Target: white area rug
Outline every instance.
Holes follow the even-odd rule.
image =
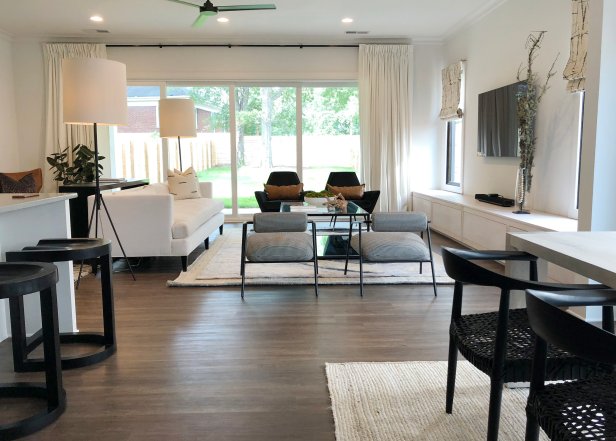
[[[337,441],[447,441],[475,441],[485,439],[487,430],[489,391],[489,378],[466,361],[458,362],[453,414],[445,414],[445,402],[447,362],[414,362],[360,363],[326,363],[326,371],[334,416]],[[528,389],[510,389],[504,388],[501,412],[499,441],[523,440],[526,422],[525,409]],[[548,438],[542,433],[541,441]]]
[[[218,236],[211,244],[209,250],[204,251],[191,266],[176,279],[168,282],[168,286],[236,286],[241,284],[240,267],[241,245],[241,229],[229,229],[222,236]],[[313,263],[246,264],[247,284],[254,285],[300,285],[313,283]],[[423,274],[419,274],[419,263],[391,263],[387,264],[364,264],[364,284],[432,284],[430,264],[423,264]],[[319,285],[359,284],[359,265],[357,260],[350,260],[348,274],[344,276],[344,259],[339,260],[319,260]],[[446,275],[440,255],[434,254],[436,280],[438,284],[450,284],[454,281]]]

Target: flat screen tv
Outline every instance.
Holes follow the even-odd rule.
[[[479,94],[478,101],[478,155],[489,157],[518,157],[518,140],[517,95],[526,88],[526,82],[519,82]]]

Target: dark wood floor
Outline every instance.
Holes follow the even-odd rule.
[[[446,355],[452,286],[439,286],[439,298],[434,298],[431,286],[367,286],[364,298],[360,298],[357,287],[322,287],[317,300],[311,287],[249,287],[243,303],[236,288],[167,288],[165,282],[176,277],[180,269],[179,259],[158,259],[142,264],[137,270],[138,281],[134,283],[127,272],[118,272],[114,276],[118,353],[110,359],[96,366],[63,372],[69,407],[57,423],[26,439],[33,440],[107,440],[111,441],[178,440],[334,440],[334,428],[324,370],[325,362],[369,361],[444,360]],[[76,295],[79,329],[84,330],[97,329],[100,310],[96,278],[88,276]],[[494,309],[496,302],[495,290],[487,288],[467,289],[466,311],[482,311]],[[41,378],[39,374],[13,374],[9,343],[5,341],[0,346],[0,382]],[[23,405],[4,400],[0,406],[1,424],[25,409]],[[435,234],[434,245],[451,244],[445,239]]]

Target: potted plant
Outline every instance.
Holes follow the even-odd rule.
[[[65,148],[62,152],[53,154],[46,159],[54,173],[54,180],[62,182],[64,184],[73,184],[94,181],[96,168],[94,151],[82,144],[78,144],[72,148],[73,159],[72,164],[69,163],[68,154],[69,147]],[[103,167],[100,161],[106,157],[98,154],[98,173],[102,175]]]
[[[556,73],[554,67],[558,58],[558,54],[552,64],[543,83],[539,84],[539,77],[532,67],[533,62],[536,58],[546,31],[540,31],[529,34],[526,44],[528,51],[525,70],[520,64],[517,75],[518,81],[524,81],[527,85],[517,94],[517,114],[519,129],[519,144],[520,164],[517,172],[516,191],[515,199],[519,209],[514,213],[523,214],[529,213],[525,208],[527,193],[531,191],[532,177],[532,169],[534,165],[534,158],[536,145],[535,124],[538,105],[544,95],[549,88],[548,84],[550,80]],[[526,71],[526,79],[521,78],[523,69]]]
[[[325,205],[328,201],[327,197],[331,197],[335,196],[335,194],[327,190],[317,192],[311,191],[306,192],[304,196],[304,201],[311,205],[316,206],[321,206]]]

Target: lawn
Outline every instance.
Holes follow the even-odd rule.
[[[257,202],[254,196],[254,191],[263,189],[263,185],[267,179],[269,172],[261,168],[243,167],[238,170],[238,208],[258,208]],[[232,208],[231,194],[232,190],[231,179],[231,170],[230,166],[219,166],[198,172],[198,177],[200,181],[209,181],[213,183],[213,196],[223,200],[225,208]],[[318,191],[324,189],[327,178],[331,171],[354,171],[349,167],[343,167],[328,166],[324,167],[312,167],[304,169],[304,189],[309,190]]]

